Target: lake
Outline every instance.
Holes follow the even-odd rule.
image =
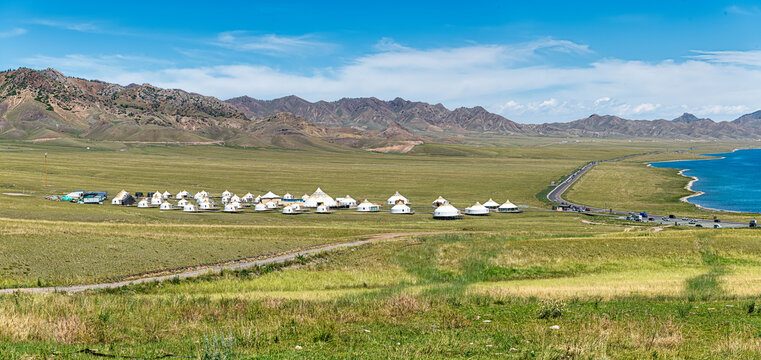
[[[705,194],[689,197],[688,202],[708,208],[744,212],[761,213],[761,161],[761,149],[747,149],[729,153],[711,154],[706,155],[722,157],[716,159],[662,162],[652,163],[651,166],[662,168],[687,169],[682,173],[687,176],[698,177],[698,181],[693,182],[691,189]]]

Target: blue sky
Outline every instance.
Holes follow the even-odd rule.
[[[242,95],[268,99],[293,94],[312,101],[365,96],[392,99],[396,97],[443,104],[450,108],[479,105],[516,121],[527,123],[574,120],[594,113],[613,114],[631,118],[673,118],[684,112],[728,121],[742,114],[761,109],[761,2],[698,2],[638,1],[627,4],[593,1],[578,5],[567,1],[501,2],[497,1],[437,2],[388,1],[367,5],[360,2],[175,2],[24,2],[2,1],[0,11],[0,68],[56,68],[68,75],[119,83],[149,83],[164,87],[179,88],[225,99]]]

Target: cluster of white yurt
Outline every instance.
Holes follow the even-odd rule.
[[[467,215],[480,216],[484,216],[489,215],[490,211],[487,207],[483,205],[478,202],[475,203],[475,204],[465,209],[465,214]]]
[[[380,210],[380,205],[369,202],[366,198],[364,201],[357,206],[356,211],[361,212],[379,212]]]

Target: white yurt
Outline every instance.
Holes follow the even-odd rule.
[[[304,201],[304,206],[308,208],[315,208],[322,204],[330,208],[333,207],[337,207],[337,202],[331,197],[327,194],[320,189],[322,188],[318,188],[315,192]]]
[[[377,204],[372,203],[365,199],[364,201],[357,206],[357,210],[355,211],[362,212],[376,212],[380,211],[380,206]]]
[[[172,194],[167,191],[166,191],[161,195],[163,195],[163,199],[166,200],[170,199],[172,196]]]
[[[208,200],[206,201],[202,201],[199,205],[199,209],[202,210],[213,210],[214,208],[213,204],[209,201]]]
[[[194,195],[193,198],[197,201],[198,201],[203,198],[208,196],[208,194],[207,192],[202,190]]]
[[[226,204],[230,202],[230,196],[224,196],[221,198],[221,202],[224,204]]]
[[[151,198],[151,205],[154,206],[160,206],[163,202],[164,201],[163,197],[163,193],[159,192],[155,192]]]
[[[252,193],[248,192],[248,193],[244,195],[241,199],[244,202],[252,202],[254,201],[254,197]]]
[[[289,193],[286,193],[282,198],[287,200],[291,200],[293,199],[293,195]]]
[[[508,200],[503,204],[498,207],[498,212],[517,212],[519,211],[518,207]]]
[[[183,198],[177,202],[177,206],[179,207],[183,207],[189,203],[189,201],[187,199]]]
[[[262,199],[261,196],[256,196],[254,200],[254,203],[260,203]]]
[[[276,209],[278,207],[276,202],[272,201],[270,202],[265,203],[266,208],[269,209]]]
[[[242,207],[242,205],[240,201],[232,201],[226,205],[230,205],[238,209],[241,209]]]
[[[441,196],[440,196],[435,200],[433,201],[432,206],[432,207],[436,208],[441,206],[450,204],[448,200],[447,200]]]
[[[499,206],[500,204],[494,201],[490,197],[490,199],[482,205],[491,210],[496,210]]]
[[[398,203],[391,208],[390,212],[393,214],[412,214],[411,208],[408,206],[402,203]]]
[[[301,197],[302,199],[302,201],[306,201],[309,197],[309,195],[305,194]]]
[[[196,205],[191,203],[187,203],[183,208],[183,211],[186,212],[197,212],[198,210],[197,206]]]
[[[403,204],[409,204],[409,202],[407,198],[403,196],[397,191],[396,193],[389,198],[388,197],[387,204],[390,205],[395,205],[400,202]]]
[[[232,202],[236,202],[240,203],[242,199],[238,196],[237,195],[233,195],[234,196],[230,197],[230,200],[228,201]]]
[[[267,206],[261,203],[255,205],[254,210],[258,212],[267,211]]]
[[[340,206],[352,208],[357,206],[357,201],[347,194],[345,197],[341,198],[338,202]]]
[[[122,205],[122,202],[124,198],[125,198],[130,194],[123,189],[112,199],[112,204],[115,205]]]
[[[465,214],[469,215],[478,216],[482,216],[489,215],[489,209],[480,203],[481,202],[476,202],[474,205],[465,209]]]
[[[289,206],[295,211],[301,211],[302,209],[302,204],[300,203],[294,203]]]
[[[174,206],[170,203],[168,201],[164,201],[160,206],[160,210],[174,210]]]
[[[318,206],[317,207],[315,211],[315,212],[319,214],[326,214],[330,213],[329,210],[329,208],[324,204],[322,204]]]
[[[180,200],[180,199],[184,199],[190,197],[190,193],[188,191],[184,190],[176,194],[175,199]]]
[[[138,208],[146,208],[150,207],[150,205],[149,201],[145,198],[144,198],[140,200],[137,205]]]
[[[299,213],[291,206],[287,206],[283,208],[282,213],[282,214],[289,215],[294,215]]]
[[[227,197],[228,198],[232,196],[232,193],[227,190],[226,190],[222,193],[221,197],[223,198]]]
[[[230,213],[235,213],[240,211],[239,208],[235,207],[234,204],[231,203],[224,206],[223,212]]]
[[[449,204],[445,204],[438,207],[434,210],[433,219],[458,219],[462,217],[462,216],[459,210],[453,206]]]

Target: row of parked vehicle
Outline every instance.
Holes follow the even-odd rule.
[[[69,193],[60,198],[61,201],[67,201],[80,203],[87,204],[103,204],[104,201],[108,200],[108,192],[104,191],[86,192],[82,190],[78,190]]]

